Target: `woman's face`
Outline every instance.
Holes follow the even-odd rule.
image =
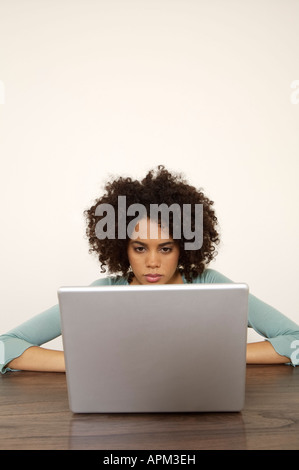
[[[171,238],[165,238],[166,234],[161,227],[154,222],[147,219],[143,219],[135,226],[135,231],[138,232],[138,236],[130,239],[128,243],[127,254],[134,276],[132,284],[150,285],[179,283],[183,283],[182,277],[177,269],[179,256],[179,245]],[[155,237],[150,238],[151,227],[155,232]]]

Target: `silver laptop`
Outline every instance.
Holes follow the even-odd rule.
[[[128,413],[161,412],[206,412],[239,411],[243,408],[245,395],[248,289],[247,284],[178,284],[180,285],[135,286],[61,287],[58,291],[61,317],[63,345],[65,354],[67,384],[70,410],[75,413]]]

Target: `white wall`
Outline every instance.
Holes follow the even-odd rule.
[[[299,260],[298,245],[299,102],[299,94],[290,86],[299,76],[298,50],[299,36],[299,2],[294,0],[44,0],[0,0],[0,78],[2,96],[0,101],[1,207],[1,334],[57,302],[57,288],[62,285],[87,285],[100,276],[98,262],[88,252],[82,213],[102,191],[103,182],[111,175],[143,176],[146,171],[161,163],[176,171],[183,171],[192,184],[204,189],[215,205],[221,226],[222,240],[218,256],[211,266],[234,280],[247,282],[252,292],[299,322],[298,297]]]

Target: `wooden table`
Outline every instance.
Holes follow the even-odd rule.
[[[246,404],[242,413],[123,414],[84,414],[76,415],[69,411],[65,374],[55,373],[16,372],[8,373],[0,377],[0,449],[12,450],[23,449],[42,450],[85,449],[151,450],[250,449],[299,449],[299,368],[282,365],[259,366],[251,365],[247,367]]]

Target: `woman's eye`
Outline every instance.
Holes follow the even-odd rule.
[[[161,246],[160,251],[165,254],[167,253],[170,253],[172,250],[172,248],[170,247],[162,247]],[[144,253],[146,249],[147,248],[143,247],[139,246],[141,247],[134,247],[134,251],[138,253]]]
[[[142,253],[144,251],[144,247],[135,247],[135,251],[138,253]]]
[[[172,251],[173,250],[169,247],[164,247],[160,250],[164,253],[168,253]]]

